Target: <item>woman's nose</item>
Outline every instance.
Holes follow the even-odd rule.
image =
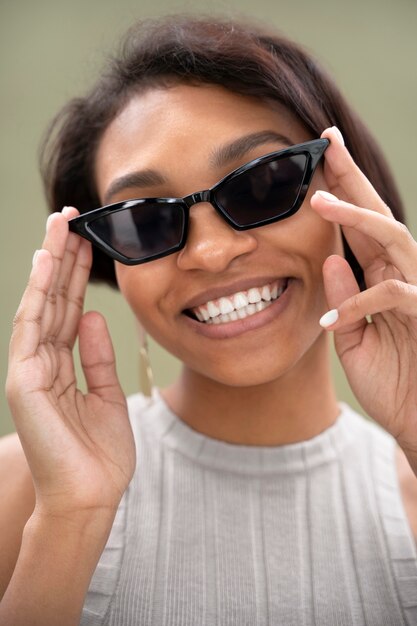
[[[254,251],[257,246],[257,240],[252,231],[236,231],[223,219],[209,203],[203,202],[192,207],[190,211],[189,226],[186,245],[179,253],[177,260],[178,266],[183,270],[198,269],[216,273],[224,271],[234,259]]]

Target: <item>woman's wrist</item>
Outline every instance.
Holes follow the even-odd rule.
[[[98,561],[103,550],[113,523],[115,511],[84,511],[72,516],[64,515],[47,515],[36,510],[25,526],[18,560],[11,580],[0,605],[0,624],[6,623],[10,626],[53,626],[58,623],[63,626],[72,626],[78,624],[86,592]]]
[[[68,507],[64,509],[59,509],[43,506],[37,504],[25,527],[25,532],[30,533],[44,532],[47,528],[54,532],[63,532],[70,533],[75,532],[77,536],[96,538],[99,542],[103,535],[107,535],[113,523],[117,510],[117,506],[109,507],[86,507],[82,508]]]

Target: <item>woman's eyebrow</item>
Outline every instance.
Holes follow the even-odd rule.
[[[210,156],[210,165],[214,167],[221,167],[232,161],[244,156],[246,152],[265,143],[278,142],[290,147],[294,143],[287,137],[275,131],[270,130],[266,130],[249,134],[239,138],[223,146],[214,149]]]
[[[277,142],[287,146],[293,145],[293,142],[287,137],[271,130],[266,130],[246,135],[214,149],[209,156],[209,165],[216,168],[222,167],[228,163],[243,156],[250,150],[258,146],[266,143]],[[129,188],[148,187],[164,184],[168,182],[166,178],[158,171],[150,169],[146,169],[128,173],[114,180],[110,185],[104,196],[104,204],[108,204],[112,196],[119,192]]]
[[[119,192],[129,188],[140,187],[148,187],[163,184],[167,182],[167,180],[162,174],[155,170],[149,169],[137,171],[128,173],[114,180],[110,185],[104,196],[104,203],[107,204],[112,196]]]

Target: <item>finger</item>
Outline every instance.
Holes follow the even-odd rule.
[[[330,308],[338,308],[344,301],[353,296],[361,292],[349,263],[342,257],[338,255],[330,255],[323,264],[323,274],[324,284],[327,302]]]
[[[334,329],[332,324],[339,315],[339,308],[346,301],[354,297],[361,292],[351,268],[345,259],[337,255],[333,255],[327,258],[323,266],[323,277],[326,296],[330,311],[323,316],[320,321],[321,327]],[[335,337],[336,348],[341,354],[348,348],[361,342],[363,333],[367,323],[363,317],[343,327],[343,331],[339,333]]]
[[[353,160],[350,154],[344,145],[343,139],[338,129],[333,127],[325,130],[320,137],[330,139],[330,144],[325,153],[325,175],[331,192],[341,197],[354,204],[367,207],[384,215],[392,216],[391,211],[383,201],[363,172],[359,168]]]
[[[323,218],[354,230],[368,238],[368,243],[359,249],[358,247],[352,250],[365,271],[379,256],[395,265],[408,282],[417,283],[417,244],[406,227],[401,223],[387,216],[368,209],[358,207],[337,198],[326,192],[318,191],[311,197],[311,207],[319,213]]]
[[[66,315],[69,285],[73,269],[80,245],[81,238],[73,233],[69,233],[67,238],[66,247],[64,252],[60,269],[57,280],[56,293],[56,310],[54,326],[51,332],[52,336],[57,336],[61,328]],[[75,208],[69,207],[64,207],[62,213],[67,220],[77,216],[79,213]]]
[[[393,265],[382,258],[378,258],[364,271],[365,283],[367,287],[373,286],[388,279],[394,279],[407,282],[403,274]]]
[[[115,357],[112,343],[106,323],[102,315],[96,312],[90,312],[81,317],[79,328],[79,344],[81,361],[89,393],[97,394],[102,400],[115,403],[124,404],[125,400],[116,372]]]
[[[354,295],[346,300],[336,309],[337,313],[333,316],[338,318],[331,324],[323,324],[323,317],[321,323],[325,327],[332,330],[346,329],[351,325],[359,322],[364,319],[367,315],[373,315],[389,311],[394,311],[401,314],[413,317],[417,324],[417,287],[394,279],[391,279],[378,284],[360,293]]]
[[[58,349],[59,367],[60,376],[56,379],[55,384],[57,396],[63,400],[63,396],[68,394],[69,402],[73,401],[72,391],[76,388],[76,381],[73,356],[73,349],[78,333],[79,324],[83,311],[85,294],[91,265],[92,254],[91,253],[91,244],[87,241],[80,238],[80,242],[77,255],[66,294],[65,318],[57,334],[54,345]]]
[[[42,249],[48,250],[52,257],[53,261],[53,269],[52,278],[47,297],[47,302],[45,307],[41,325],[41,336],[43,341],[48,341],[53,338],[53,334],[55,326],[55,322],[57,311],[57,289],[61,266],[64,255],[68,237],[68,222],[62,214],[58,213],[52,213],[47,220],[46,235],[42,245]]]
[[[23,361],[35,355],[39,345],[41,336],[41,323],[47,302],[47,298],[52,278],[53,266],[53,260],[50,253],[45,250],[40,250],[35,253],[32,269],[27,287],[24,293],[16,314],[14,321],[14,327],[10,343],[10,360]]]
[[[348,151],[344,146],[343,138],[337,128],[333,127],[323,131],[322,136],[330,139],[330,145],[326,151],[325,155],[324,174],[330,191],[338,197],[354,204],[367,207],[384,215],[390,216],[394,219],[390,210],[385,204],[364,174],[355,163]],[[343,233],[349,246],[362,265],[362,258],[367,265],[370,259],[378,254],[378,250],[373,242],[369,242],[363,234],[348,227],[343,227]]]
[[[56,344],[64,346],[72,350],[78,333],[78,328],[81,317],[83,313],[85,295],[91,268],[92,258],[91,244],[87,241],[78,237],[80,241],[78,250],[74,265],[72,269],[70,280],[66,293],[66,305],[65,316],[56,338]]]

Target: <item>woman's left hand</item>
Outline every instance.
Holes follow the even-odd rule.
[[[326,152],[324,173],[330,191],[336,198],[316,191],[311,200],[311,207],[325,219],[341,225],[344,236],[363,270],[367,289],[361,292],[351,269],[345,259],[336,255],[329,257],[323,267],[324,282],[330,311],[321,322],[328,323],[325,327],[334,332],[335,347],[353,392],[366,412],[396,439],[414,466],[417,462],[417,243],[404,225],[397,221],[371,184],[353,161],[338,135],[337,128],[325,130],[322,135],[332,142]],[[371,316],[371,322],[367,322],[366,316]]]

